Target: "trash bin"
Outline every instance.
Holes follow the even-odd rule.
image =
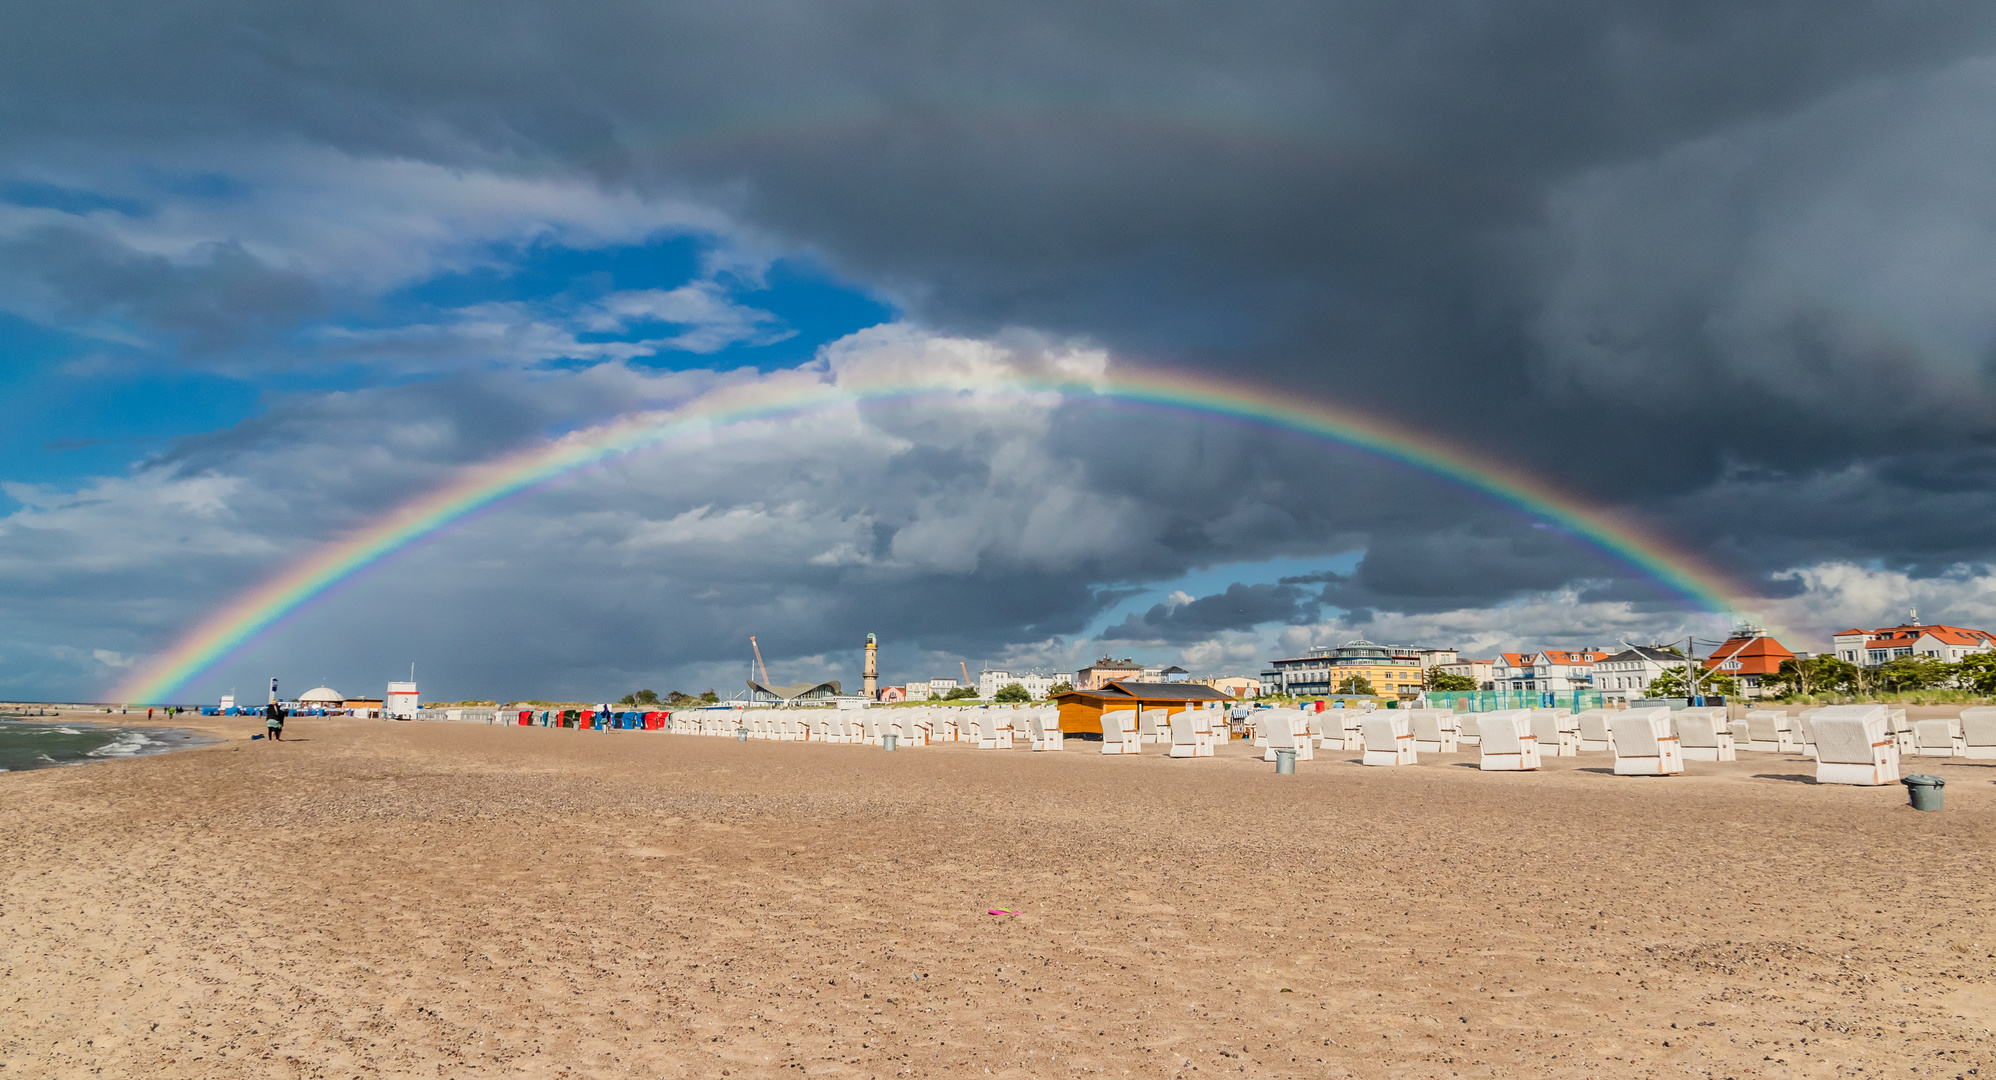
[[[749,731],[745,726],[739,726],[736,731],[736,735],[737,741],[748,741]]]
[[[1903,777],[1901,781],[1907,788],[1912,808],[1922,811],[1938,811],[1943,809],[1943,795],[1944,779],[1936,776],[1921,774],[1912,774]]]
[[[1292,749],[1276,749],[1275,753],[1277,766],[1276,771],[1278,775],[1294,774],[1295,770],[1296,751]]]
[[[896,750],[898,745],[898,736],[894,734],[888,734],[883,737],[884,749],[891,751]]]

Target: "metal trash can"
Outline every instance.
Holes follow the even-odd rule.
[[[737,728],[736,737],[738,741],[748,741],[749,730],[744,726]]]
[[[1943,789],[1945,782],[1943,778],[1924,774],[1913,774],[1902,777],[1901,783],[1908,789],[1910,804],[1913,809],[1921,811],[1938,811],[1943,809]]]
[[[1292,749],[1276,749],[1275,753],[1276,759],[1276,774],[1281,775],[1295,774],[1296,751]]]
[[[889,751],[897,750],[898,746],[898,736],[894,734],[888,734],[883,737],[883,744],[885,749]]]

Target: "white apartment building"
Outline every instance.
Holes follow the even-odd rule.
[[[1594,663],[1595,688],[1602,692],[1604,700],[1632,701],[1647,697],[1648,684],[1669,668],[1686,666],[1686,658],[1677,652],[1654,646],[1636,646],[1610,656]]]
[[[1852,629],[1833,635],[1835,657],[1863,667],[1878,667],[1900,657],[1919,656],[1954,663],[1973,653],[1996,651],[1996,636],[1985,631],[1939,624],[1929,625],[1911,622],[1905,625],[1868,630]]]
[[[992,700],[998,690],[1012,683],[1020,684],[1034,700],[1044,700],[1053,686],[1063,683],[1072,684],[1073,675],[1065,673],[1043,674],[1036,672],[1016,672],[987,669],[979,673],[978,688],[978,698],[987,701]]]
[[[1560,692],[1594,688],[1595,665],[1609,655],[1602,649],[1579,650],[1543,650],[1531,653],[1501,653],[1492,668],[1492,681],[1494,689],[1519,691]]]

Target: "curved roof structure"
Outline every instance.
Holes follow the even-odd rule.
[[[302,693],[297,700],[301,702],[326,703],[341,703],[346,700],[343,694],[327,686],[321,686]]]
[[[842,692],[840,682],[836,680],[814,683],[802,683],[778,686],[768,685],[752,680],[746,680],[753,700],[762,701],[773,700],[783,702],[825,700],[839,696]]]

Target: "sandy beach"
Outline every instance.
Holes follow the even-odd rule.
[[[1549,760],[1539,774],[1481,774],[1471,754],[1428,758],[1417,768],[1367,769],[1332,751],[1280,778],[1239,742],[1205,761],[938,747],[912,750],[338,719],[294,719],[281,745],[249,740],[257,721],[192,717],[177,722],[228,741],[156,757],[0,776],[9,841],[0,855],[0,1075],[209,1077],[1247,1075],[1331,1077],[1988,1075],[1996,1056],[1996,938],[1989,878],[1996,834],[1996,764],[1909,759],[1906,768],[1947,778],[1945,813],[1912,812],[1901,788],[1817,787],[1807,758],[1757,753],[1672,778],[1613,778],[1607,754]]]

